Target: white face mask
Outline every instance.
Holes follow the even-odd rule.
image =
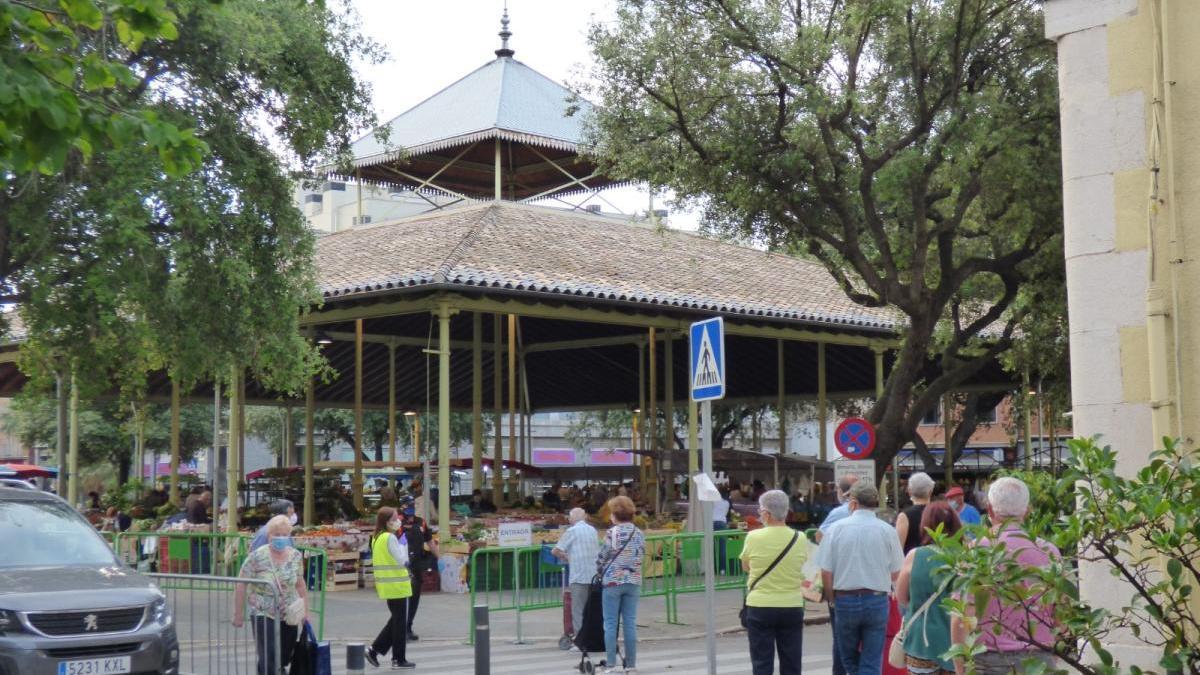
[[[289,521],[293,526],[297,524],[298,520],[298,518],[297,514],[293,513],[289,516]]]

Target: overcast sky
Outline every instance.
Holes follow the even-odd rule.
[[[390,59],[381,65],[358,64],[359,73],[372,85],[375,110],[382,124],[496,57],[493,52],[499,47],[500,21],[504,0],[350,0],[362,19],[362,32],[386,47]],[[585,36],[592,21],[609,21],[613,14],[613,0],[507,0],[512,36],[509,46],[516,51],[515,58],[558,82],[580,82],[592,61]],[[648,198],[645,190],[626,189],[606,191],[605,196],[625,213],[646,209]],[[672,226],[694,229],[696,218],[690,214],[674,213],[671,219]],[[612,210],[608,204],[601,204],[606,211]]]

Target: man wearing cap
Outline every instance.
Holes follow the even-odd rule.
[[[902,567],[904,558],[895,530],[874,514],[879,502],[878,490],[868,481],[860,481],[851,487],[848,502],[850,515],[832,526],[825,534],[818,551],[818,561],[827,598],[832,600],[836,613],[834,627],[841,663],[849,675],[879,675],[882,670],[882,660],[889,613],[889,594]]]
[[[964,492],[962,488],[958,486],[953,486],[946,492],[946,499],[957,512],[963,525],[977,525],[981,523],[981,514],[975,507],[965,502]]]
[[[298,519],[295,511],[293,502],[286,499],[279,499],[271,503],[269,507],[270,517],[273,518],[279,515],[284,515],[288,517],[291,525],[295,525]],[[252,539],[250,546],[250,553],[268,544],[267,526],[265,523],[256,533]]]
[[[422,583],[426,573],[437,568],[436,543],[424,519],[416,516],[413,499],[410,495],[402,499],[400,511],[403,530],[408,544],[410,569],[412,576],[412,593],[408,603],[407,641],[417,641],[419,636],[413,632],[413,625],[420,601]]]

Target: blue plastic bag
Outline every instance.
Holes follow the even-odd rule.
[[[302,628],[298,643],[293,654],[290,672],[296,675],[332,675],[331,647],[329,641],[318,641],[310,623],[306,621]]]

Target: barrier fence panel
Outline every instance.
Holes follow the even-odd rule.
[[[480,548],[472,553],[469,565],[470,606],[487,605],[490,612],[513,611],[518,614],[518,640],[521,612],[562,606],[567,569],[549,554],[551,545],[515,548]],[[647,536],[640,597],[665,597],[668,623],[679,623],[677,597],[683,593],[704,592],[704,574],[700,560],[703,532]],[[746,532],[741,530],[714,531],[716,590],[744,589],[746,580],[739,558],[743,549]],[[468,642],[473,639],[474,629],[472,613]]]
[[[179,644],[181,673],[213,675],[246,675],[266,671],[259,668],[260,659],[266,659],[266,665],[280,662],[279,622],[255,620],[248,607],[243,607],[243,626],[234,626],[236,589],[239,584],[244,585],[247,596],[252,591],[264,593],[274,602],[278,592],[273,583],[263,580],[250,580],[205,575],[150,573],[149,575],[166,595],[168,604],[173,614]]]
[[[325,623],[325,606],[327,557],[325,549],[301,546],[296,546],[304,558],[304,567],[308,589],[309,607],[309,613],[313,620],[314,628],[318,641],[324,638],[323,630]]]
[[[197,574],[227,576],[237,576],[242,563],[249,552],[249,537],[239,533],[181,532],[124,532],[116,535],[113,544],[114,549],[121,560],[140,571],[173,574]]]
[[[123,562],[144,572],[163,574],[172,577],[202,575],[207,568],[217,572],[217,576],[236,577],[240,574],[241,566],[249,552],[250,535],[239,533],[128,532],[106,534],[114,550]],[[327,558],[325,549],[297,546],[304,559],[304,571],[309,591],[309,609],[317,639],[323,639],[325,620],[325,598],[327,579]]]

